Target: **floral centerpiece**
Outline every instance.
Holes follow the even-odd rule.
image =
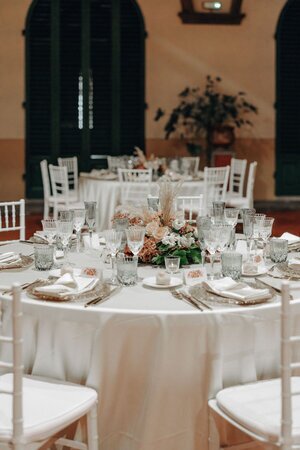
[[[128,218],[129,224],[145,226],[146,233],[143,247],[139,254],[140,261],[144,263],[150,263],[159,265],[164,264],[164,256],[179,256],[181,265],[193,264],[201,262],[201,254],[197,238],[197,230],[182,218],[177,218],[175,213],[174,206],[175,200],[181,186],[182,182],[175,184],[168,180],[164,180],[159,183],[160,187],[159,199],[160,207],[159,211],[153,211],[146,208],[136,208],[132,207],[122,210],[115,214],[113,221],[119,218]],[[125,248],[125,252],[129,252],[129,249]]]

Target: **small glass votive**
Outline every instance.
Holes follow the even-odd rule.
[[[234,280],[236,280],[240,279],[242,272],[242,254],[237,252],[223,252],[221,255],[222,269],[222,273],[224,277],[230,277]]]
[[[287,261],[288,251],[288,240],[284,239],[274,239],[274,238],[269,240],[269,255],[271,260],[276,263],[283,262]]]
[[[43,271],[44,270],[49,270],[52,268],[54,261],[54,247],[49,245],[41,244],[34,245],[35,269]]]
[[[176,256],[169,256],[164,258],[165,262],[165,265],[167,273],[171,274],[171,275],[176,273],[179,271],[180,263],[180,257]]]
[[[138,258],[129,256],[121,255],[123,256],[118,256],[116,260],[117,270],[117,278],[121,285],[128,286],[132,286],[136,284],[137,280],[137,274]]]

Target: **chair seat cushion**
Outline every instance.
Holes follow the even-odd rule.
[[[281,419],[281,379],[274,379],[224,389],[217,394],[216,399],[218,407],[233,420],[242,426],[255,434],[267,439],[272,442],[276,442],[280,433]],[[293,396],[293,439],[294,443],[300,442],[300,381],[300,377],[292,377],[292,391],[299,393],[298,395]]]
[[[86,414],[97,400],[97,394],[95,390],[84,386],[61,382],[57,380],[51,380],[25,376],[23,379],[23,403],[24,435],[25,443],[34,441],[38,441],[46,439]],[[12,396],[7,394],[0,394],[0,440],[8,442],[11,438],[12,434]],[[0,389],[11,389],[13,380],[13,374],[0,375]]]

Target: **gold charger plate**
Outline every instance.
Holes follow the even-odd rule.
[[[271,297],[262,299],[257,299],[245,301],[230,298],[222,297],[214,293],[208,291],[203,287],[202,283],[197,285],[191,286],[189,290],[190,294],[197,300],[203,300],[209,302],[213,304],[217,303],[225,305],[236,305],[245,307],[246,306],[252,306],[264,303],[268,303],[274,300],[276,293],[275,289],[271,287],[267,288],[271,295]],[[254,288],[265,288],[267,287],[258,281],[256,282],[247,282],[248,285]]]
[[[103,285],[101,282],[97,283],[95,287],[91,290],[83,293],[74,295],[74,294],[67,295],[63,297],[35,292],[35,289],[38,287],[53,285],[55,280],[51,280],[47,279],[48,280],[39,280],[35,283],[27,288],[26,292],[29,297],[38,300],[48,301],[55,302],[64,302],[75,301],[86,302],[97,298],[105,293]]]
[[[20,269],[24,269],[28,267],[33,264],[34,260],[34,258],[33,257],[20,254],[21,261],[9,264],[2,264],[2,266],[0,262],[0,270]]]

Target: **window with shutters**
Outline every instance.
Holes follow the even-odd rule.
[[[100,167],[102,155],[131,154],[134,146],[144,147],[144,113],[145,107],[144,70],[145,64],[144,60],[145,32],[143,17],[135,0],[34,0],[29,10],[25,28],[26,46],[26,175],[27,198],[42,197],[42,186],[38,162],[45,158],[56,165],[58,156],[78,156],[80,170],[89,170],[94,167]]]
[[[300,29],[299,25],[300,21],[300,4],[299,0],[289,0],[283,9],[278,22],[276,36],[277,63],[276,84],[276,195],[283,195],[287,196],[300,195],[300,125]]]

